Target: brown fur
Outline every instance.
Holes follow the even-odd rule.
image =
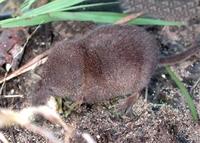
[[[80,101],[88,103],[100,102],[118,96],[124,96],[130,94],[132,95],[139,94],[142,89],[147,85],[156,67],[158,59],[159,47],[153,37],[142,28],[134,26],[122,26],[117,25],[113,26],[103,26],[96,29],[87,34],[86,36],[81,39],[70,41],[62,41],[53,47],[47,62],[44,66],[44,71],[42,75],[42,79],[39,84],[32,102],[35,104],[44,104],[49,96],[65,96],[74,101]]]
[[[89,103],[104,101],[114,97],[130,95],[122,104],[122,108],[130,107],[135,101],[139,95],[141,90],[148,85],[150,79],[154,71],[159,64],[171,64],[183,60],[193,54],[194,54],[194,49],[200,51],[200,49],[197,44],[193,48],[178,55],[162,59],[159,59],[159,47],[154,37],[148,33],[141,27],[133,26],[111,25],[113,26],[102,26],[90,32],[84,38],[71,41],[62,41],[53,47],[48,60],[44,67],[44,71],[42,75],[42,79],[38,84],[35,95],[33,98],[33,104],[37,105],[40,104],[45,104],[49,96],[58,96],[67,97],[74,101]]]

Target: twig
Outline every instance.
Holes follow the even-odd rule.
[[[144,100],[147,104],[148,96],[148,87],[146,87],[145,90],[145,100]]]
[[[121,24],[125,24],[134,19],[135,19],[143,14],[143,12],[139,12],[139,13],[134,14],[136,13],[132,14],[131,14],[122,18],[116,22],[115,23],[115,24],[120,25]]]
[[[0,96],[2,93],[3,89],[6,82],[6,80],[5,80],[7,76],[8,72],[6,72],[3,79],[2,83],[4,84],[1,85],[0,92]]]
[[[27,33],[28,36],[24,45],[23,46],[24,49],[25,47],[28,43],[29,41],[32,37],[37,31],[39,29],[40,25],[39,24],[29,36]]]
[[[200,82],[200,78],[199,78],[192,87],[190,91],[192,94],[193,91]]]
[[[40,65],[45,63],[47,59],[47,55],[49,54],[50,50],[48,50],[43,53],[37,56],[33,59],[27,63],[17,70],[8,75],[6,78],[0,78],[0,84],[4,82],[4,80],[7,81],[22,74],[35,68],[39,66]]]
[[[30,39],[36,32],[38,30],[39,26],[37,26],[33,32],[27,37],[26,41],[20,51],[15,55],[14,55],[13,59],[14,59],[24,50]],[[2,79],[0,83],[4,83],[1,85],[0,92],[1,95],[2,93],[2,91],[5,84],[8,78],[7,76],[9,71],[10,71],[11,68],[13,64],[13,61],[7,70],[4,76],[3,81]],[[27,33],[26,35],[28,35]]]
[[[4,143],[10,143],[8,141],[3,134],[3,133],[0,132],[0,141],[2,141]]]
[[[20,94],[18,95],[1,95],[0,99],[1,98],[24,98],[24,95]]]
[[[82,137],[89,143],[96,143],[96,142],[92,137],[90,134],[86,133],[82,133]]]

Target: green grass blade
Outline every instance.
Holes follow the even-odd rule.
[[[192,98],[182,82],[178,79],[176,75],[171,69],[169,66],[166,66],[166,69],[172,79],[176,84],[180,90],[182,97],[183,95],[185,99],[191,112],[193,119],[193,120],[197,121],[198,119],[198,114],[194,103]]]
[[[167,21],[158,19],[144,18],[138,18],[136,19],[131,21],[127,24],[142,25],[150,25],[165,26],[178,26],[185,25],[185,24],[184,22],[172,21]]]
[[[113,23],[115,22],[124,16],[125,16],[125,14],[108,12],[54,12],[56,13],[51,13],[51,16],[56,18],[60,20],[66,20],[83,21],[90,21],[100,23]]]
[[[0,3],[4,2],[6,0],[0,0]]]
[[[83,8],[88,8],[92,7],[105,6],[110,5],[119,4],[119,2],[107,2],[105,3],[101,3],[87,4],[75,6],[69,7],[61,10],[61,11],[72,10]]]
[[[128,14],[117,13],[107,12],[53,12],[51,13],[50,13],[42,15],[30,17],[25,16],[21,16],[16,18],[9,19],[1,21],[0,22],[0,27],[5,28],[12,27],[27,26],[31,26],[45,23],[53,21],[63,21],[67,20],[82,21],[90,21],[98,23],[107,23],[111,24],[114,23],[122,18]],[[138,18],[131,21],[130,20],[130,24],[145,25],[178,25],[178,26],[182,24],[183,23],[177,22],[170,22],[161,20],[144,18]]]
[[[51,13],[51,16],[61,20],[70,20],[87,21],[91,21],[101,23],[114,23],[119,20],[125,16],[127,16],[127,14],[118,13],[108,12],[70,12],[54,12],[56,13]],[[161,20],[156,19],[142,18],[138,18],[129,22],[129,24],[144,25],[174,25],[179,26],[184,24],[185,23],[179,22],[173,22]]]
[[[85,0],[55,0],[53,1],[48,3],[40,7],[34,9],[23,14],[23,16],[35,16],[48,13],[53,12],[60,11],[60,10],[74,5],[80,3],[84,1]]]
[[[51,15],[45,14],[45,15],[41,15],[30,18],[28,17],[29,18],[25,17],[26,18],[22,17],[21,19],[21,17],[10,20],[11,19],[4,21],[0,22],[0,27],[3,28],[10,28],[17,27],[32,26],[41,24],[46,23],[53,21],[55,21],[57,20],[51,17],[49,16]]]
[[[37,1],[38,0],[25,0],[20,7],[21,11],[24,12],[30,9],[31,5]]]

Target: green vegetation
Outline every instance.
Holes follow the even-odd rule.
[[[193,119],[193,120],[197,121],[198,119],[198,115],[197,111],[195,107],[195,105],[192,98],[189,93],[185,86],[184,86],[183,82],[180,81],[176,75],[171,69],[169,66],[164,67],[166,68],[166,70],[170,76],[172,80],[176,83],[177,86],[180,90],[182,97],[183,95],[185,99],[191,112]]]
[[[127,16],[127,14],[118,13],[104,12],[96,12],[92,11],[88,12],[68,12],[71,10],[76,10],[76,9],[92,7],[108,5],[116,4],[116,2],[102,3],[91,4],[77,5],[78,4],[84,1],[85,0],[55,0],[48,3],[44,5],[34,9],[30,9],[31,5],[37,0],[25,0],[21,7],[21,14],[17,17],[1,21],[0,22],[0,27],[2,28],[28,26],[30,26],[42,24],[54,21],[64,21],[68,20],[81,21],[90,21],[98,23],[113,23],[117,21],[125,16]],[[155,19],[145,18],[138,18],[129,22],[130,24],[145,25],[175,25],[180,26],[178,25],[182,25],[185,23],[177,22],[173,22]]]

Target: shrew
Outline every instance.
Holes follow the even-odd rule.
[[[174,63],[183,60],[194,53],[194,51],[200,51],[198,46],[195,46],[186,51],[174,56],[165,58],[163,59],[159,58],[159,45],[154,37],[143,29],[143,28],[135,26],[121,25],[111,25],[109,26],[101,26],[85,35],[83,38],[70,41],[65,40],[58,43],[52,48],[47,61],[43,68],[42,79],[38,84],[36,88],[35,96],[33,96],[33,105],[45,104],[50,96],[55,96],[68,97],[69,99],[83,103],[92,103],[104,101],[114,97],[132,95],[126,98],[125,98],[121,108],[127,109],[127,108],[132,106],[140,94],[141,90],[147,86],[153,73],[158,65]]]

